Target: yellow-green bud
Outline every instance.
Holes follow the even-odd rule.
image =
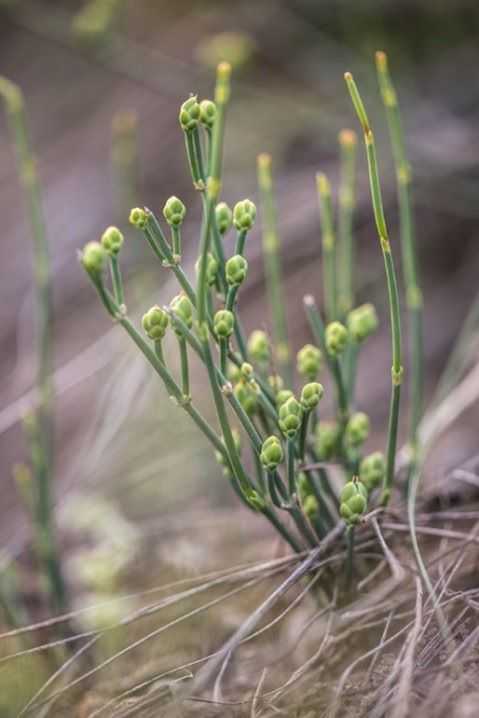
[[[284,459],[284,452],[280,440],[275,436],[270,436],[263,443],[260,455],[260,459],[262,464],[267,471],[274,471],[280,463],[282,463]]]
[[[353,447],[357,447],[364,443],[368,437],[369,434],[370,424],[368,416],[362,412],[357,412],[350,417],[345,429],[345,439],[348,444]]]
[[[221,202],[216,205],[215,210],[215,215],[217,227],[221,235],[224,235],[230,228],[232,224],[233,215],[232,211],[226,202]]]
[[[116,256],[119,252],[122,246],[124,241],[124,237],[120,230],[115,227],[111,226],[106,229],[101,238],[101,242],[102,246],[107,253],[111,256]]]
[[[172,195],[166,202],[163,208],[163,214],[168,224],[177,227],[181,225],[184,219],[186,212],[186,207],[180,199]]]
[[[350,312],[347,318],[348,329],[351,337],[355,342],[359,343],[364,341],[377,330],[378,324],[378,318],[374,306],[368,303],[360,306]]]
[[[340,435],[340,428],[335,422],[319,422],[316,429],[315,445],[315,449],[319,459],[322,460],[327,461],[331,459],[337,454],[338,442]]]
[[[292,391],[287,389],[283,389],[278,392],[278,393],[276,397],[276,404],[278,409],[284,404],[292,397],[294,397],[294,395]]]
[[[348,331],[344,325],[337,321],[335,321],[327,325],[325,332],[325,342],[328,353],[332,356],[339,356],[345,349],[348,342]]]
[[[218,270],[218,262],[214,255],[210,253],[207,254],[206,277],[206,281],[209,286],[213,286],[216,281]],[[200,257],[195,264],[195,269],[198,276],[201,267],[202,257]]]
[[[199,103],[197,101],[197,96],[190,96],[181,106],[179,116],[179,121],[182,128],[186,132],[190,132],[196,128],[200,119],[201,111]]]
[[[318,513],[319,507],[318,502],[315,496],[310,494],[311,495],[306,496],[302,504],[303,511],[306,516],[311,519]]]
[[[105,251],[99,242],[92,241],[87,243],[84,248],[81,255],[81,262],[88,273],[95,275],[101,274],[105,263],[106,257]]]
[[[204,99],[200,104],[200,121],[206,128],[212,129],[216,118],[216,106],[214,102],[208,99]]]
[[[262,511],[267,506],[265,501],[256,490],[250,490],[247,496],[248,503],[254,510],[258,511]]]
[[[262,363],[267,363],[270,358],[270,347],[267,335],[263,330],[254,330],[249,337],[247,345],[248,353],[253,360]]]
[[[234,328],[234,315],[231,311],[223,309],[216,312],[214,316],[214,330],[218,337],[222,338],[226,338],[230,337],[233,332]]]
[[[316,407],[324,394],[324,389],[321,383],[316,382],[312,382],[307,384],[302,388],[301,397],[301,403],[303,407],[306,411],[310,411]]]
[[[243,362],[240,369],[240,372],[242,376],[245,380],[251,380],[252,377],[254,372],[253,366],[249,363],[247,362]]]
[[[311,344],[306,344],[301,348],[297,354],[297,369],[299,374],[311,380],[314,380],[320,371],[322,364],[322,355],[320,349]]]
[[[350,525],[354,525],[358,523],[361,517],[365,513],[367,506],[367,501],[368,495],[366,487],[357,479],[355,479],[345,484],[340,495],[340,514],[345,521]]]
[[[173,298],[173,299],[170,303],[170,309],[181,319],[188,329],[191,329],[193,322],[193,307],[189,298],[183,294],[179,294]],[[181,329],[177,328],[173,325],[176,333],[181,335]]]
[[[258,405],[258,397],[257,386],[255,383],[247,382],[240,380],[235,386],[233,391],[236,398],[244,410],[248,415],[252,415],[257,411]]]
[[[284,381],[279,374],[276,374],[268,376],[268,383],[272,390],[276,396],[284,387]]]
[[[139,229],[144,229],[146,225],[147,221],[147,214],[145,210],[137,207],[132,209],[129,216],[129,220],[132,225]]]
[[[377,451],[370,454],[361,461],[359,469],[359,475],[360,479],[367,488],[369,492],[378,487],[383,481],[386,469],[386,465],[385,458],[382,452]]]
[[[240,201],[235,205],[233,212],[233,223],[238,231],[245,230],[250,230],[254,224],[256,216],[256,207],[254,203],[248,199]]]
[[[231,286],[238,286],[244,281],[247,275],[248,264],[245,258],[240,255],[235,255],[226,262],[225,269],[227,283]]]
[[[235,383],[240,380],[241,376],[241,371],[239,367],[235,364],[229,361],[227,369],[227,377],[231,383]]]
[[[143,316],[142,321],[142,325],[145,332],[150,339],[156,341],[162,340],[164,338],[169,322],[169,318],[166,312],[158,306],[152,306]]]
[[[279,426],[284,435],[290,438],[295,436],[301,425],[303,410],[301,405],[294,396],[286,401],[279,409]]]

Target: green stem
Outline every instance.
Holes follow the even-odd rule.
[[[329,323],[337,318],[337,298],[336,275],[336,244],[334,230],[331,191],[330,184],[326,176],[322,173],[316,174],[317,188],[320,210],[320,218],[322,239],[324,303],[327,320]]]
[[[113,292],[115,299],[120,306],[124,304],[124,294],[123,285],[119,263],[119,259],[117,255],[110,255],[110,267],[112,282]]]
[[[346,574],[346,587],[347,591],[351,590],[353,575],[354,544],[355,534],[354,527],[349,525],[346,531],[347,549]]]
[[[180,226],[172,225],[171,229],[172,243],[173,259],[175,263],[180,263],[182,255],[181,238],[181,231]]]
[[[237,234],[234,254],[243,256],[246,239],[248,234],[247,230],[240,230]]]
[[[288,437],[286,441],[286,451],[287,471],[287,475],[288,489],[291,502],[296,492],[295,465],[295,438]]]
[[[220,338],[220,369],[223,374],[226,375],[227,367],[228,345],[228,338]]]
[[[356,200],[355,193],[355,174],[357,141],[356,134],[350,130],[344,130],[339,134],[340,150],[340,179],[338,203],[339,207],[338,216],[338,261],[337,265],[338,273],[338,309],[343,318],[355,306],[354,277],[354,262],[353,219]]]
[[[180,353],[181,381],[181,386],[183,398],[185,400],[189,398],[190,394],[189,369],[188,362],[188,357],[186,339],[182,336],[178,336],[178,340]]]
[[[306,444],[306,439],[309,420],[311,414],[311,410],[304,410],[303,413],[298,442],[298,452],[299,458],[302,462],[304,461]]]
[[[165,363],[162,345],[162,340],[158,340],[154,342],[154,348],[157,359],[164,365]]]

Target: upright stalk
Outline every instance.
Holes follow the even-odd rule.
[[[357,146],[357,134],[350,130],[342,130],[339,135],[340,153],[340,181],[338,203],[338,242],[337,255],[338,285],[338,308],[340,316],[346,316],[353,308],[355,303],[354,280],[354,266],[353,219],[356,202],[355,189],[355,177]]]
[[[337,290],[336,243],[334,229],[331,190],[330,184],[325,174],[317,172],[316,181],[320,211],[320,218],[322,241],[323,273],[324,308],[328,322],[334,321],[337,317]]]
[[[381,499],[382,506],[388,505],[394,478],[400,401],[400,394],[403,371],[402,364],[400,310],[398,287],[393,258],[391,251],[388,231],[384,214],[379,176],[377,164],[374,136],[359,92],[351,74],[346,72],[345,78],[355,110],[363,130],[368,163],[371,194],[375,221],[384,261],[387,281],[392,339],[392,367],[391,372],[392,384],[389,419],[387,448],[386,469]]]

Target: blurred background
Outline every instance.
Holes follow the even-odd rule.
[[[128,237],[123,262],[130,313],[137,318],[153,303],[167,303],[177,289],[127,222],[130,207],[140,203],[160,212],[166,198],[174,193],[189,207],[184,232],[186,270],[192,274],[198,246],[200,203],[191,184],[178,119],[179,106],[190,93],[212,97],[215,64],[226,57],[234,66],[232,99],[227,122],[223,198],[232,205],[245,196],[257,201],[255,158],[263,150],[273,154],[290,332],[295,351],[309,338],[301,300],[306,291],[320,297],[320,239],[314,177],[316,170],[328,172],[336,193],[338,165],[338,132],[343,128],[358,129],[342,76],[347,69],[355,73],[376,132],[387,215],[394,242],[398,235],[393,163],[374,65],[374,50],[385,49],[398,90],[413,173],[417,230],[426,312],[427,392],[431,392],[478,287],[479,245],[479,80],[479,10],[476,0],[276,0],[223,2],[176,0],[0,0],[0,73],[18,84],[25,94],[30,131],[38,162],[53,270],[56,409],[56,491],[62,543],[75,545],[74,530],[94,533],[94,543],[130,558],[139,535],[149,537],[160,561],[170,561],[172,544],[176,561],[197,569],[212,560],[222,566],[227,545],[269,530],[240,508],[237,522],[230,520],[235,498],[207,446],[181,411],[177,411],[121,330],[111,325],[79,266],[75,253],[88,241],[97,239],[108,224],[118,224]],[[12,480],[12,465],[25,457],[21,426],[34,376],[32,278],[30,230],[4,114],[0,112],[0,362],[1,543],[16,555],[28,544],[29,528]],[[354,230],[358,245],[357,280],[360,301],[375,302],[382,327],[362,356],[358,406],[371,413],[374,427],[370,448],[381,448],[387,416],[390,356],[383,266],[372,219],[365,159],[360,142],[358,204]],[[246,329],[269,327],[258,227],[246,248],[251,271],[240,300]],[[433,480],[477,451],[477,414],[472,410],[443,437],[430,471]],[[194,391],[203,412],[214,420],[202,372],[195,370]],[[66,554],[70,576],[77,578],[85,544]],[[226,530],[217,533],[199,529],[222,524]],[[215,535],[220,551],[209,551]]]

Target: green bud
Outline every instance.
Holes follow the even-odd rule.
[[[267,363],[270,358],[270,347],[267,335],[263,330],[254,330],[249,337],[247,345],[248,352],[252,359],[260,363]]]
[[[370,454],[361,461],[359,469],[359,478],[366,487],[369,492],[370,492],[379,486],[383,481],[386,469],[386,465],[385,458],[382,452],[377,451]]]
[[[215,210],[215,215],[217,227],[221,235],[224,235],[230,228],[232,224],[233,215],[232,211],[228,205],[224,202],[221,202],[216,205]]]
[[[350,417],[345,429],[345,439],[348,444],[353,447],[357,447],[364,443],[368,437],[369,434],[370,424],[368,416],[362,412],[357,412]]]
[[[311,519],[317,515],[319,509],[319,505],[317,500],[315,496],[310,494],[311,495],[306,496],[302,504],[302,508],[304,513],[307,517]]]
[[[344,325],[337,321],[335,321],[327,325],[325,332],[325,342],[328,353],[332,356],[339,356],[345,349],[348,342],[348,331]]]
[[[233,391],[236,398],[246,413],[251,416],[257,411],[258,405],[258,397],[257,384],[250,382],[245,382],[244,380],[240,380],[235,386]]]
[[[209,286],[213,286],[216,281],[218,270],[218,262],[214,255],[208,252],[207,258],[206,279]],[[200,257],[195,264],[195,269],[198,276],[201,265],[202,257]]]
[[[315,447],[316,452],[320,460],[327,461],[331,459],[336,455],[338,447],[338,443],[340,435],[340,428],[335,422],[319,422],[316,428]]]
[[[188,329],[192,328],[193,320],[193,306],[189,298],[185,294],[176,295],[170,303],[170,309],[181,319]],[[181,334],[181,330],[175,328],[176,334]]]
[[[248,502],[253,509],[257,511],[262,511],[267,506],[265,501],[256,490],[252,490],[248,492],[247,498]]]
[[[200,104],[200,122],[207,128],[212,129],[216,118],[216,106],[214,102],[208,99],[204,99]]]
[[[340,495],[340,514],[345,521],[350,525],[354,525],[358,523],[361,517],[365,513],[367,506],[367,501],[368,495],[366,487],[357,479],[355,479],[345,484]]]
[[[240,201],[235,205],[233,212],[233,223],[238,231],[245,230],[250,230],[254,224],[256,216],[256,207],[254,203],[248,199]]]
[[[181,106],[179,116],[179,121],[182,128],[186,133],[196,128],[200,119],[201,113],[200,105],[197,101],[197,96],[190,96]]]
[[[320,371],[322,364],[322,355],[320,349],[311,344],[306,344],[301,348],[297,354],[297,369],[299,374],[308,378],[309,379],[314,380]]]
[[[262,464],[267,471],[274,471],[280,463],[282,463],[284,459],[284,452],[279,438],[275,436],[269,436],[263,443],[260,455],[260,459]]]
[[[88,273],[98,275],[102,273],[106,258],[105,250],[99,242],[92,241],[87,243],[84,248],[81,255],[81,262]]]
[[[268,376],[268,383],[274,394],[277,395],[284,387],[284,381],[279,374],[276,374]]]
[[[238,286],[245,280],[248,268],[248,264],[245,258],[240,255],[235,255],[226,262],[225,269],[227,283],[231,286]]]
[[[374,306],[368,303],[360,306],[350,312],[347,318],[348,329],[351,337],[355,342],[359,343],[364,341],[377,330],[378,324],[378,318]]]
[[[143,329],[149,338],[154,341],[158,341],[163,339],[165,335],[169,322],[169,318],[166,312],[158,306],[153,306],[143,315],[142,322]]]
[[[116,256],[119,252],[122,246],[124,241],[124,237],[120,230],[115,227],[111,226],[106,229],[101,238],[101,244],[103,248],[108,254],[112,256]]]
[[[316,382],[312,382],[305,385],[302,390],[301,395],[301,404],[305,410],[309,411],[315,408],[318,404],[324,394],[324,389],[321,383]]]
[[[294,397],[294,395],[292,391],[287,389],[283,389],[278,392],[278,393],[276,397],[276,404],[278,409],[292,397]]]
[[[230,382],[235,383],[239,381],[241,377],[241,371],[239,367],[235,364],[229,361],[227,369],[227,377]]]
[[[234,328],[234,316],[232,312],[228,310],[223,309],[216,312],[214,316],[214,329],[219,338],[226,338],[230,337],[233,332]]]
[[[129,216],[129,220],[132,225],[139,229],[144,229],[146,225],[147,221],[147,214],[145,210],[137,207],[132,209]]]
[[[297,493],[301,503],[303,504],[307,497],[307,496],[311,494],[311,489],[309,481],[307,475],[303,472],[299,472],[296,481],[296,485]]]
[[[294,396],[286,401],[279,409],[279,426],[284,435],[290,438],[295,436],[301,425],[303,410],[301,405]]]
[[[241,376],[246,380],[251,380],[252,377],[254,372],[253,366],[249,363],[247,362],[243,362],[240,369]]]
[[[172,195],[166,202],[163,208],[163,214],[168,224],[177,227],[181,225],[184,219],[186,212],[186,207],[180,199]]]

